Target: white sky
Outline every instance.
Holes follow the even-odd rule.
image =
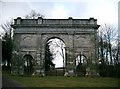
[[[9,20],[13,18],[14,19],[19,16],[23,17],[27,14],[30,13],[31,10],[35,10],[35,11],[40,13],[44,15],[45,15],[46,18],[66,18],[70,17],[84,19],[86,18],[87,19],[91,17],[95,17],[93,18],[98,19],[98,24],[100,24],[100,25],[105,23],[112,24],[117,27],[118,17],[118,1],[120,0],[1,0],[0,3],[0,24],[2,24]],[[1,31],[3,29],[0,29],[0,33]]]

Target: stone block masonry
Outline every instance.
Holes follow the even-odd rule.
[[[71,17],[70,17],[67,19],[43,19],[42,17],[38,17],[38,19],[23,19],[20,17],[18,17],[18,18],[14,20],[14,24],[12,26],[14,30],[14,49],[17,53],[18,51],[19,60],[18,58],[19,61],[18,66],[14,61],[12,65],[13,70],[21,71],[19,67],[24,68],[23,71],[24,74],[26,70],[24,66],[25,66],[26,55],[30,57],[31,58],[31,62],[34,63],[32,73],[42,75],[44,75],[45,70],[44,65],[45,67],[45,46],[48,40],[52,38],[58,38],[62,40],[65,44],[66,48],[65,47],[66,56],[65,60],[66,64],[65,69],[65,73],[67,72],[68,75],[76,75],[76,63],[75,63],[77,55],[84,55],[86,59],[84,59],[88,62],[88,60],[91,60],[96,62],[97,58],[97,49],[98,51],[97,44],[97,30],[99,27],[99,25],[97,23],[97,19],[92,18],[86,19],[74,19]],[[90,69],[91,70],[87,72],[93,71],[95,69],[89,68],[91,67],[87,65],[88,63],[85,66],[86,69]],[[38,73],[34,73],[38,71],[40,72]],[[15,57],[13,61],[16,60]],[[23,64],[19,65],[21,62]],[[19,69],[14,69],[14,68],[18,68]],[[18,73],[20,72],[16,72],[14,73]],[[92,64],[93,63],[89,64],[92,65]],[[16,66],[18,67],[13,67]]]

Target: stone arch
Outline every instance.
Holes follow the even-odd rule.
[[[34,60],[35,58],[35,50],[34,52],[27,50],[23,51],[21,51],[21,58],[23,59],[25,55],[30,55]]]
[[[83,58],[80,60],[84,62],[81,63],[87,62],[88,58],[85,54],[78,54],[77,53],[76,58],[79,57]]]
[[[75,67],[76,65],[75,71],[78,77],[79,76],[85,76],[86,72],[87,62],[88,58],[87,57],[84,53],[79,53],[81,54],[77,54],[76,56],[75,63]]]
[[[46,44],[50,39],[54,39],[55,38],[60,39],[66,46],[65,41],[65,40],[61,38],[63,37],[60,37],[52,35],[53,36],[48,37],[44,40],[44,44]],[[45,45],[44,46],[45,48]]]
[[[26,54],[23,56],[24,66],[24,73],[29,75],[30,73],[30,76],[33,72],[33,62],[34,60],[32,55],[30,54]]]
[[[89,58],[89,54],[90,48],[93,53],[93,54],[97,54],[97,45],[94,44],[97,44],[97,40],[94,41],[94,42],[90,39],[97,38],[97,30],[99,27],[99,25],[97,23],[97,19],[92,18],[86,19],[75,19],[71,18],[65,19],[46,19],[42,18],[34,19],[23,19],[19,17],[13,21],[15,21],[15,22],[12,26],[14,30],[14,37],[15,49],[17,49],[19,51],[20,59],[23,61],[22,59],[23,55],[27,53],[27,51],[31,52],[29,53],[38,63],[35,64],[35,71],[39,71],[37,72],[43,71],[44,74],[44,61],[45,49],[45,45],[48,40],[52,38],[58,38],[62,40],[65,44],[66,48],[65,47],[66,53],[66,61],[67,59],[66,66],[67,64],[66,73],[67,71],[69,76],[74,76],[75,63],[75,57],[77,53],[79,53],[83,48],[83,53],[84,51],[87,56],[88,60]],[[16,64],[12,64],[13,68],[13,70],[17,71],[19,70],[18,68],[20,67],[16,67]],[[94,70],[94,68],[92,69],[91,67],[91,70]],[[92,50],[93,49],[95,49],[95,51]],[[19,65],[17,66],[22,66],[20,65]],[[89,64],[91,65],[90,62]]]
[[[61,67],[59,66],[60,67],[55,67],[54,70],[55,73],[56,71],[55,75],[64,75],[65,71],[65,69],[64,71],[66,64],[65,66],[66,62],[65,64],[66,60],[65,55],[66,55],[65,50],[65,45],[66,47],[64,40],[62,38],[55,36],[54,36],[47,38],[45,41],[45,50],[46,48],[47,43],[51,40],[57,39],[62,42],[62,43],[64,46],[63,50],[65,51],[62,51],[63,55],[60,55],[62,59],[63,60],[59,60],[59,59],[58,57],[59,63],[64,62],[63,63]],[[53,60],[54,62],[56,61],[54,60]],[[61,50],[62,50],[62,49],[61,48]],[[45,56],[45,55],[44,54],[44,56]],[[45,59],[44,58],[44,60],[45,60]],[[60,62],[60,61],[61,61],[62,62]],[[53,70],[52,71],[53,73]]]

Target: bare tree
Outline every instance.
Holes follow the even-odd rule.
[[[116,39],[115,43],[113,44],[116,44],[112,47],[112,51],[114,63],[115,65],[120,63],[118,56],[119,52],[118,41],[118,39]]]
[[[39,17],[40,17],[44,18],[45,16],[41,14],[36,12],[35,10],[31,10],[31,12],[27,15],[24,17],[27,19],[35,19]]]
[[[105,24],[104,26],[100,28],[100,37],[99,35],[100,39],[100,40],[101,54],[102,52],[101,56],[102,60],[104,56],[106,56],[106,60],[108,60],[108,54],[110,57],[110,63],[112,66],[113,62],[113,56],[112,51],[113,43],[112,45],[113,41],[115,41],[117,33],[117,30],[111,25],[107,25]]]
[[[51,41],[51,45],[52,45],[57,48],[59,49],[55,50],[51,50],[54,52],[52,52],[54,57],[54,59],[57,55],[58,54],[62,57],[63,61],[63,67],[65,67],[65,47],[64,43],[60,40],[59,41],[55,39],[52,43]]]
[[[104,52],[103,39],[103,34],[100,30],[99,37],[99,55],[101,63],[104,64]]]
[[[5,33],[7,33],[10,37],[11,39],[13,32],[13,30],[11,26],[13,22],[12,23],[12,19],[11,21],[5,23],[1,25],[0,25],[2,29],[3,29]]]

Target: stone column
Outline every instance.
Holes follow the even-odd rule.
[[[45,54],[44,52],[44,48],[41,47],[40,54],[40,67],[39,65],[40,69],[40,76],[45,76],[45,62],[44,58]]]
[[[13,75],[17,75],[18,73],[19,65],[18,67],[19,56],[17,51],[13,51],[12,55],[11,66],[11,74]]]
[[[24,75],[24,61],[22,57],[21,53],[19,53],[18,65],[19,69],[18,67],[19,75]]]
[[[68,47],[66,51],[67,55],[66,59],[67,57],[66,66],[66,72],[68,72],[68,76],[74,76],[74,72],[75,64],[73,52],[73,49],[72,49]]]

